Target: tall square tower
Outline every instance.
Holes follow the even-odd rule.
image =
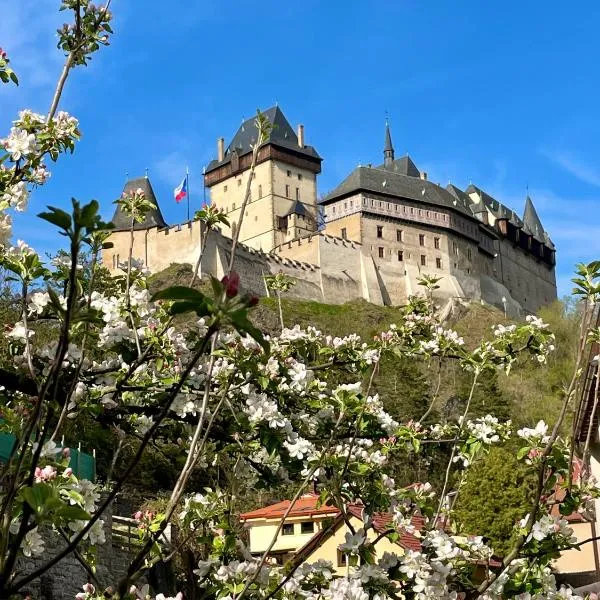
[[[239,241],[258,250],[269,252],[279,245],[317,230],[317,192],[316,179],[321,170],[322,159],[314,148],[304,144],[304,127],[300,124],[295,132],[279,107],[274,106],[263,113],[271,124],[270,134],[259,149],[248,203],[241,227]],[[209,188],[212,204],[226,212],[232,227],[239,227],[242,205],[250,172],[253,148],[259,136],[254,117],[244,121],[226,149],[224,139],[220,138],[217,143],[217,158],[209,163],[205,173],[205,186]],[[231,230],[223,233],[231,236]]]

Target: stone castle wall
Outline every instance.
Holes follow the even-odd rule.
[[[295,278],[298,284],[291,289],[289,296],[328,303],[341,303],[360,298],[378,304],[402,304],[421,290],[418,281],[424,274],[441,276],[436,295],[440,300],[454,298],[486,301],[515,315],[534,311],[556,298],[554,270],[513,244],[501,238],[493,241],[496,257],[483,250],[481,241],[474,235],[460,235],[449,228],[421,228],[411,222],[399,224],[383,214],[370,214],[362,218],[350,213],[337,221],[341,232],[343,223],[362,239],[363,243],[320,232],[283,243],[268,254],[241,244],[237,247],[236,267],[244,289],[261,296],[268,295],[263,276],[283,272]],[[195,264],[199,255],[202,235],[200,222],[190,222],[164,229],[139,230],[134,232],[133,256],[155,273],[175,263]],[[218,231],[211,231],[206,241],[200,272],[220,278],[226,273],[231,249],[231,239]],[[111,237],[114,247],[103,252],[103,264],[113,273],[119,272],[118,264],[126,261],[129,249],[129,232],[114,232]],[[333,223],[328,225],[328,231],[334,231]],[[381,238],[378,233],[378,226],[383,227]],[[429,218],[436,219],[432,212]],[[401,261],[398,252],[403,252]]]

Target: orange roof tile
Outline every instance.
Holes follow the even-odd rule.
[[[288,514],[288,518],[303,516],[324,515],[336,515],[340,512],[337,508],[327,505],[317,506],[319,495],[312,494],[306,494],[297,499]],[[290,500],[285,500],[274,504],[241,514],[239,518],[243,521],[255,519],[280,519],[286,514],[291,502]]]

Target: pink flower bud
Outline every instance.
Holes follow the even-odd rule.
[[[94,594],[95,592],[95,587],[90,583],[86,583],[83,587],[84,592],[91,594]]]
[[[63,477],[68,478],[69,478],[72,476],[73,472],[72,468],[69,467],[65,469],[65,470],[63,473]]]
[[[70,456],[70,448],[66,447],[65,446],[62,450],[62,454],[64,458],[69,458]]]
[[[237,273],[232,271],[230,274],[223,277],[222,282],[225,288],[225,292],[227,297],[231,298],[237,295],[239,290],[240,278]]]
[[[142,519],[143,513],[141,511],[137,511],[134,515],[134,519],[137,521],[140,521]]]

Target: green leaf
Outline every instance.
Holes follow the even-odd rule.
[[[270,345],[265,339],[261,331],[250,322],[247,317],[247,309],[241,309],[232,312],[228,315],[233,325],[239,333],[247,333],[257,342],[261,345],[266,353],[269,352]]]
[[[47,221],[66,231],[70,230],[71,224],[71,218],[69,214],[62,210],[48,205],[50,212],[43,212],[38,214],[37,216],[42,219]]]
[[[32,486],[24,488],[21,492],[21,494],[26,503],[31,507],[35,514],[42,514],[48,507],[46,506],[53,493],[53,489],[46,484],[36,484]]]
[[[210,314],[210,311],[206,300],[199,302],[186,301],[176,302],[169,308],[169,314],[173,315],[182,314],[189,312],[196,312],[197,315],[201,317]]]
[[[155,293],[152,297],[152,301],[161,300],[168,300],[173,301],[182,300],[192,302],[201,302],[205,301],[205,295],[191,287],[181,286],[173,286]]]
[[[63,504],[63,506],[57,510],[55,514],[59,517],[64,519],[68,521],[79,520],[89,520],[92,516],[82,508],[76,505],[69,505]]]
[[[93,226],[95,218],[98,212],[99,206],[98,202],[96,200],[92,200],[92,201],[83,207],[80,214],[78,222],[81,226],[89,228]]]

